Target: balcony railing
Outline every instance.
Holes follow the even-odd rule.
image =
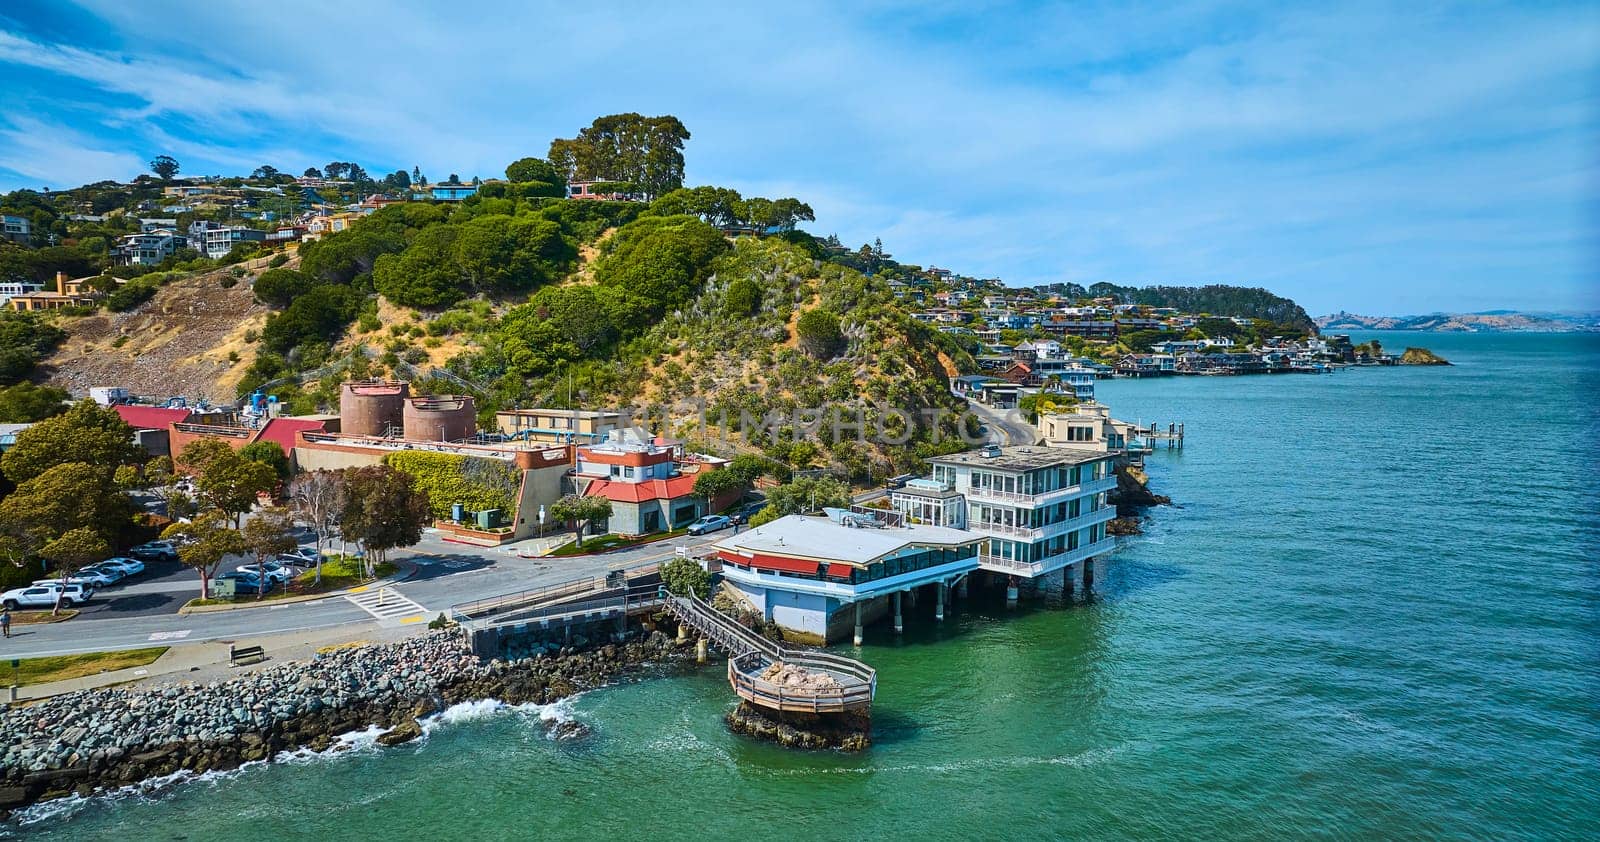
[[[1089,558],[1111,552],[1117,547],[1114,537],[1109,536],[1099,541],[1087,545],[1036,561],[1024,561],[986,554],[979,556],[980,568],[994,572],[1025,576],[1031,578],[1045,574]]]
[[[1075,486],[1071,486],[1035,493],[1010,492],[992,488],[971,486],[962,490],[969,499],[1000,502],[1029,507],[1037,507],[1081,496],[1110,490],[1116,487],[1116,478],[1113,474],[1100,479],[1085,481]]]
[[[973,531],[1000,537],[1013,538],[1036,541],[1051,538],[1115,518],[1115,507],[1107,505],[1098,510],[1087,512],[1077,517],[1036,527],[999,523],[973,522],[968,527]]]

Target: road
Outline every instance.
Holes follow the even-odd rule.
[[[182,570],[194,584],[186,587],[152,565],[153,578],[111,589],[90,603],[83,614],[65,623],[13,626],[13,638],[0,642],[0,658],[36,657],[234,639],[347,626],[356,634],[362,626],[398,625],[401,617],[379,618],[350,599],[338,596],[312,601],[189,615],[175,614],[176,608],[199,593],[195,573]],[[717,540],[731,533],[720,532],[698,537],[687,536],[601,555],[558,558],[521,558],[505,550],[470,547],[446,543],[430,534],[414,549],[396,552],[418,565],[416,574],[390,591],[422,608],[417,614],[431,619],[456,603],[603,574],[609,570],[670,559],[679,545],[696,546]],[[146,601],[161,598],[163,610],[118,610],[123,600]]]
[[[1006,446],[1037,444],[1040,437],[1037,429],[1024,418],[1019,409],[1000,410],[975,401],[969,401],[969,409],[984,422],[988,429],[990,441]]]

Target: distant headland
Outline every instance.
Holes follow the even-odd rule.
[[[1366,316],[1342,312],[1316,317],[1314,321],[1319,330],[1407,330],[1441,332],[1528,332],[1545,333],[1600,332],[1600,313],[1531,313],[1508,310],[1497,310],[1474,313],[1440,313],[1410,316]]]

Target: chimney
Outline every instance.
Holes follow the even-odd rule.
[[[67,273],[59,270],[56,274],[56,290],[59,295],[65,295],[65,287],[67,280]]]

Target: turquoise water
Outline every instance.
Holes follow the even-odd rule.
[[[942,628],[921,617],[900,644],[878,629],[861,653],[881,670],[875,747],[860,756],[786,752],[728,735],[718,719],[731,700],[718,668],[593,691],[564,707],[594,730],[586,741],[550,742],[535,711],[496,711],[436,725],[422,744],[260,768],[180,786],[160,798],[94,802],[24,831],[48,839],[523,838],[1137,838],[1593,838],[1600,808],[1600,434],[1600,337],[1381,335],[1387,345],[1424,344],[1459,364],[1448,369],[1347,370],[1334,375],[1109,382],[1100,391],[1121,418],[1187,422],[1187,449],[1150,458],[1154,484],[1182,506],[1157,510],[1146,535],[1130,538],[1101,574],[1099,596],[1090,606],[1008,613],[1000,606],[969,602]]]

